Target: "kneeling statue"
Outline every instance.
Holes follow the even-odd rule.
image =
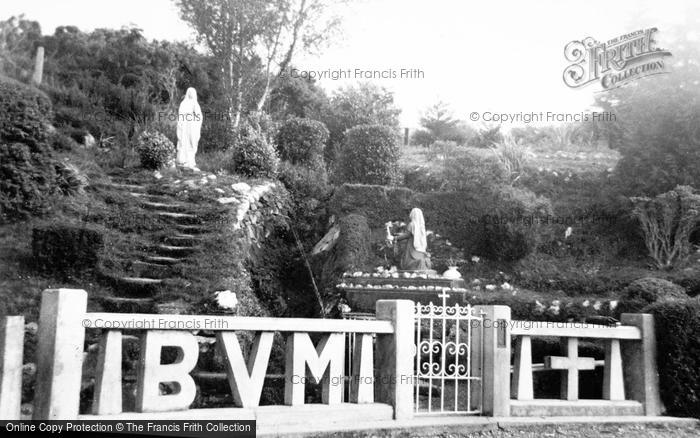
[[[400,263],[400,269],[407,271],[426,271],[431,270],[431,266],[430,256],[427,252],[427,236],[422,211],[418,208],[413,208],[410,213],[410,219],[405,233],[400,234],[395,237],[397,241],[406,241],[405,245],[402,251]]]

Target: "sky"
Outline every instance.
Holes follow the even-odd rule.
[[[659,27],[658,45],[673,52],[673,42],[664,38],[664,29],[684,27],[688,38],[695,39],[692,27],[700,16],[699,2],[691,0],[618,0],[614,1],[528,0],[473,1],[461,0],[351,0],[347,5],[337,8],[336,13],[342,17],[342,34],[317,53],[299,55],[293,63],[303,72],[351,69],[353,77],[341,80],[323,79],[318,83],[328,91],[357,82],[355,69],[395,72],[397,78],[369,79],[393,91],[396,103],[402,110],[402,126],[415,127],[425,108],[439,101],[448,102],[456,118],[467,119],[472,112],[505,113],[535,112],[576,113],[586,110],[592,104],[595,86],[572,89],[563,84],[562,73],[568,64],[564,56],[564,47],[568,42],[589,37],[606,40],[640,29]],[[44,33],[51,33],[59,25],[75,25],[84,30],[134,25],[142,29],[148,38],[175,40],[193,40],[194,36],[187,24],[181,20],[172,0],[26,0],[20,1],[0,0],[0,18],[21,14],[40,23]],[[423,75],[415,79],[400,78],[401,69],[420,69]]]

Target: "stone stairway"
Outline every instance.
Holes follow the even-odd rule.
[[[166,313],[172,311],[173,306],[166,303],[158,303],[154,300],[162,286],[169,281],[178,277],[178,266],[187,263],[188,258],[195,256],[201,249],[202,236],[207,232],[206,226],[197,213],[199,206],[180,201],[173,196],[169,196],[152,190],[151,186],[146,187],[115,178],[112,183],[102,184],[102,189],[119,192],[133,198],[139,207],[151,213],[163,222],[165,232],[154,241],[145,242],[143,251],[131,254],[121,263],[125,267],[123,275],[110,275],[110,281],[114,290],[114,296],[104,298],[102,303],[105,311],[112,312],[143,313]]]

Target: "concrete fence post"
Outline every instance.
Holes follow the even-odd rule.
[[[510,416],[510,378],[511,340],[510,331],[511,309],[507,306],[474,306],[476,314],[483,313],[483,325],[479,331],[483,337],[482,366],[481,370],[482,388],[481,407],[483,414],[490,416]],[[472,348],[478,347],[474,344]]]
[[[20,414],[24,334],[24,316],[9,316],[0,318],[0,420],[20,420]]]
[[[37,366],[36,391],[33,418],[37,420],[69,420],[77,418],[79,411],[82,365],[85,330],[82,324],[87,308],[87,294],[84,290],[56,289],[42,292],[39,322],[37,354]]]
[[[378,320],[391,320],[395,330],[394,334],[378,334],[376,345],[376,388],[376,402],[391,404],[394,408],[394,419],[411,419],[414,414],[414,357],[415,351],[414,302],[409,300],[379,300],[376,304],[376,315]]]
[[[621,350],[624,369],[624,384],[628,399],[635,400],[643,404],[645,416],[660,416],[663,410],[659,392],[659,378],[656,360],[656,340],[653,314],[621,314],[621,324],[638,327],[641,332],[641,340],[621,342]]]

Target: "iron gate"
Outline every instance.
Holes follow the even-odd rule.
[[[414,379],[415,410],[417,415],[452,414],[479,414],[481,410],[481,398],[482,388],[481,381],[483,338],[481,331],[483,324],[483,315],[479,313],[471,306],[447,305],[448,294],[444,290],[439,296],[442,300],[442,305],[415,303],[416,345]]]

